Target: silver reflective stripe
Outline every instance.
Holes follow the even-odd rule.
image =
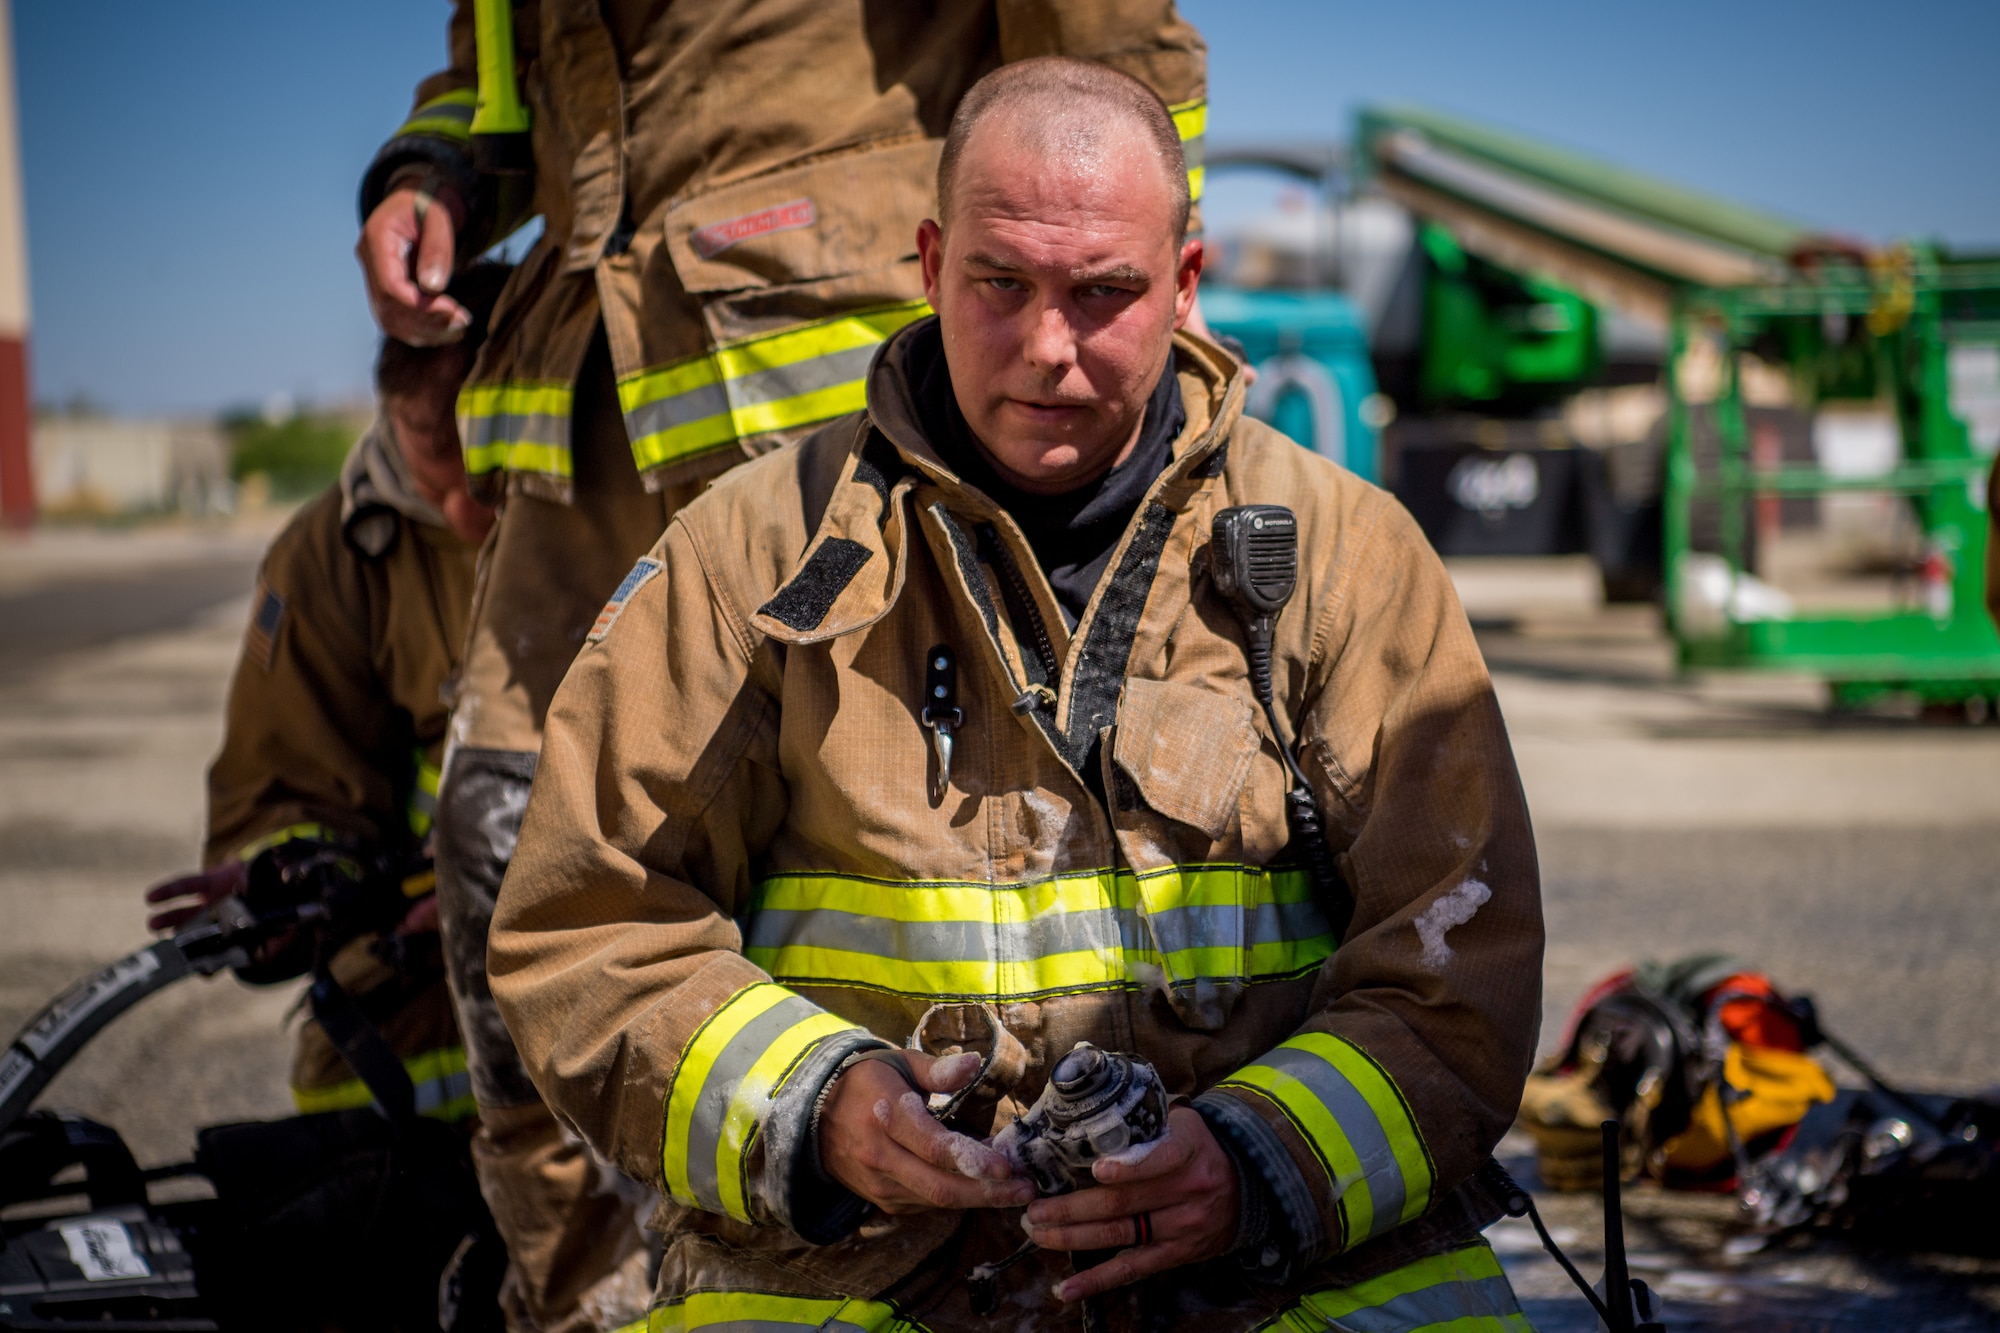
[[[628,431],[632,439],[640,439],[679,426],[727,413],[730,406],[728,393],[722,383],[710,383],[678,394],[641,405],[625,413]]]
[[[1179,907],[1143,915],[1131,914],[1132,926],[1149,923],[1160,951],[1170,953],[1205,947],[1266,944],[1308,940],[1329,934],[1332,929],[1317,904],[1309,902],[1265,903],[1248,909],[1232,904]],[[1135,941],[1128,935],[1128,946]]]
[[[1372,1236],[1399,1223],[1407,1195],[1401,1170],[1379,1118],[1362,1093],[1336,1068],[1310,1051],[1283,1044],[1256,1062],[1280,1071],[1298,1080],[1323,1104],[1349,1142],[1361,1166],[1369,1188],[1373,1214]]]
[[[731,403],[738,407],[786,399],[863,379],[878,348],[877,343],[825,354],[786,364],[753,371],[727,380]]]
[[[470,447],[497,441],[552,445],[568,449],[571,420],[569,416],[536,412],[523,414],[500,413],[470,417]]]
[[[1130,953],[1173,952],[1203,948],[1249,946],[1316,939],[1331,930],[1316,903],[1263,904],[1248,910],[1229,904],[1174,908],[1150,915],[1133,909],[1044,913],[1027,922],[953,921],[908,921],[827,909],[758,909],[751,915],[745,944],[747,949],[821,948],[909,962],[997,962],[1044,958],[1060,954],[1120,948]]]
[[[460,1070],[437,1078],[424,1080],[416,1084],[415,1109],[420,1114],[433,1114],[456,1100],[470,1096],[472,1091],[469,1071]]]
[[[1382,1304],[1341,1314],[1335,1322],[1338,1328],[1356,1333],[1409,1333],[1462,1319],[1482,1317],[1500,1319],[1521,1314],[1515,1294],[1505,1276],[1446,1282],[1394,1297]]]
[[[761,909],[751,917],[748,948],[817,947],[907,962],[992,962],[1038,958],[1067,953],[1118,948],[1122,942],[1116,913],[1109,909],[1080,912],[1047,912],[1026,923],[1002,923],[983,921],[905,921],[826,909],[809,910]]]
[[[752,1067],[782,1035],[796,1025],[823,1013],[817,1006],[799,996],[788,996],[742,1027],[707,1070],[690,1119],[687,1148],[687,1169],[691,1192],[704,1208],[716,1212],[725,1212],[717,1174],[717,1157],[722,1133],[737,1086]]]

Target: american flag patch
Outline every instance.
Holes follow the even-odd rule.
[[[286,606],[285,600],[260,577],[256,589],[253,614],[245,639],[245,659],[258,662],[267,672],[271,669],[275,656],[275,649]]]
[[[603,608],[586,637],[586,643],[601,642],[610,631],[631,597],[661,570],[662,562],[656,558],[648,556],[640,558],[631,571],[625,576]]]
[[[778,232],[810,227],[816,222],[816,210],[811,197],[803,197],[752,213],[720,221],[695,229],[690,235],[690,245],[702,259],[707,260],[746,240]]]

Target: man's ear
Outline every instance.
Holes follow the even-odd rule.
[[[938,308],[944,244],[940,225],[935,219],[925,219],[920,223],[916,237],[922,277],[926,298],[934,310]]]
[[[1187,239],[1182,246],[1177,264],[1174,327],[1177,331],[1186,325],[1195,308],[1199,277],[1204,264],[1205,254],[1203,242],[1199,239]]]

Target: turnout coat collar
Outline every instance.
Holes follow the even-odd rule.
[[[912,497],[922,481],[939,488],[964,518],[1003,525],[1031,568],[1034,558],[1016,524],[992,499],[958,478],[926,438],[916,410],[902,352],[933,318],[907,327],[885,343],[868,373],[868,411],[834,428],[850,433],[849,455],[811,541],[781,588],[753,617],[754,627],[780,642],[797,645],[824,642],[875,624],[901,596],[912,521]],[[1188,420],[1173,446],[1172,458],[1140,509],[1156,503],[1180,513],[1217,472],[1218,456],[1243,408],[1244,377],[1226,353],[1188,333],[1176,336],[1173,350]],[[1099,598],[1094,597],[1076,631],[1085,635]],[[1050,602],[1051,625],[1059,630],[1064,621]],[[1115,570],[1131,532],[1112,557]]]
[[[978,608],[987,630],[985,647],[998,658],[1020,698],[1036,695],[1042,703],[1029,711],[1073,770],[1079,770],[1115,712],[1125,664],[1156,580],[1176,565],[1162,559],[1168,544],[1187,547],[1205,538],[1212,490],[1245,399],[1243,375],[1228,354],[1189,334],[1176,335],[1172,349],[1187,418],[1169,461],[1142,501],[1074,631],[1069,630],[1025,537],[1009,513],[953,472],[926,437],[917,413],[904,352],[924,327],[918,323],[890,339],[872,365],[868,382],[869,409],[848,425],[848,454],[812,538],[787,579],[751,618],[755,630],[790,646],[823,643],[876,625],[904,594],[913,531],[927,541],[959,594]],[[1006,633],[1000,591],[978,566],[999,554],[1012,564],[1057,665],[1054,690],[1024,646],[1025,625]],[[1171,602],[1186,597],[1185,585],[1158,589]]]

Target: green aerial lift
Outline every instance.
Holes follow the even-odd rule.
[[[1358,175],[1478,260],[1669,326],[1668,423],[1662,522],[1666,615],[1685,667],[1805,671],[1825,678],[1841,704],[1902,691],[1934,703],[2000,702],[2000,638],[1984,610],[1985,476],[1991,464],[2000,363],[2000,262],[1954,258],[1929,245],[1873,250],[1572,153],[1429,111],[1403,108],[1364,111],[1355,138]],[[1757,578],[1753,517],[1786,500],[1858,492],[1904,497],[1915,536],[1886,604],[1800,611]],[[1892,458],[1862,471],[1770,456],[1746,429],[1745,378],[1760,374],[1787,384],[1792,405],[1807,414],[1841,402],[1869,405],[1893,429]],[[1451,372],[1449,348],[1426,347],[1431,384]],[[1492,358],[1470,352],[1475,381]]]

